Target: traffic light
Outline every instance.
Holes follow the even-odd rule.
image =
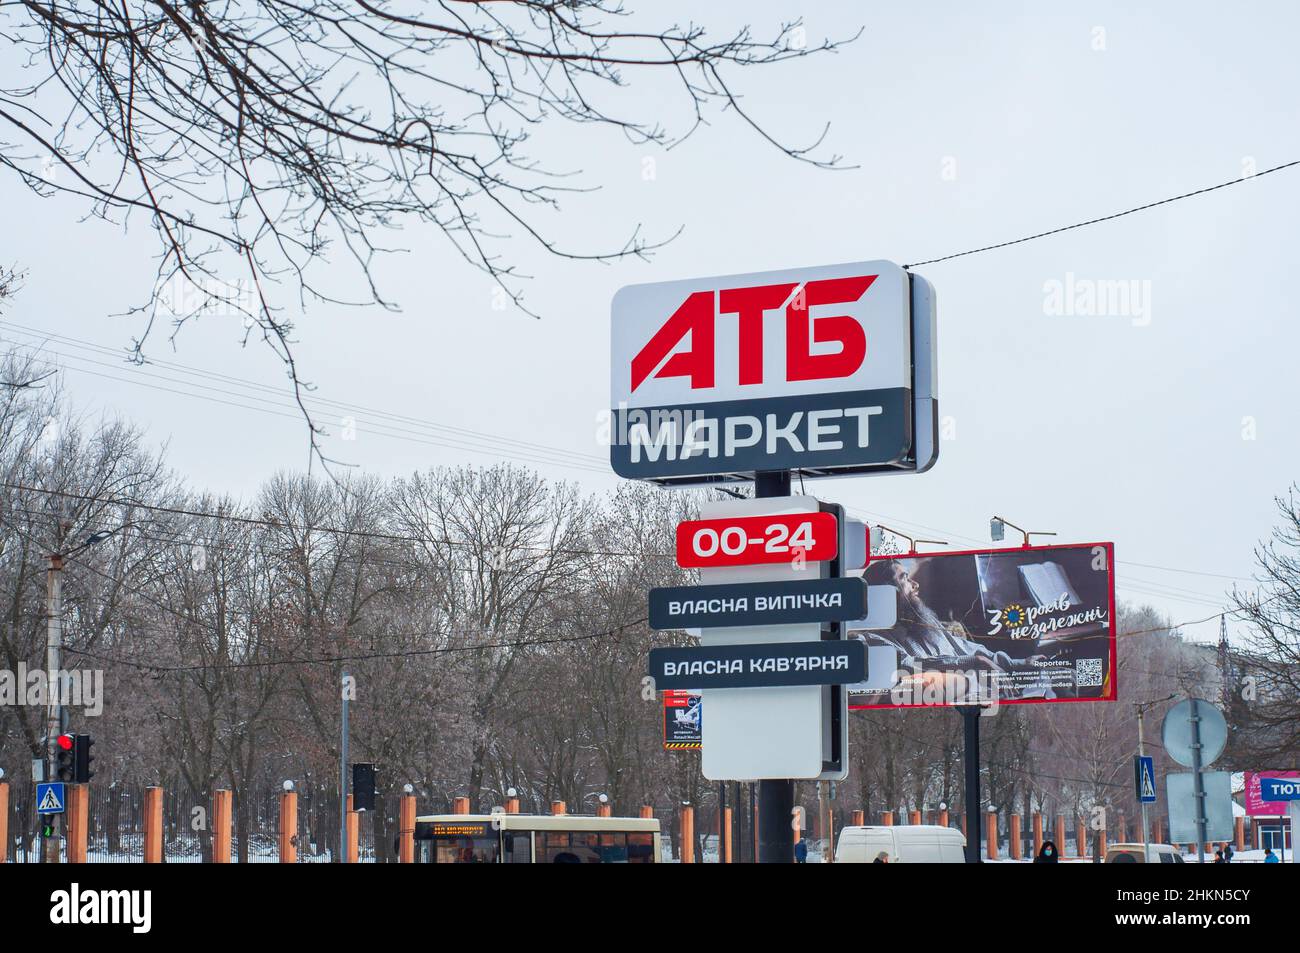
[[[60,734],[56,739],[55,766],[54,764],[55,780],[63,782],[73,782],[75,772],[75,737],[70,734]]]
[[[94,742],[91,735],[75,735],[74,744],[74,763],[73,782],[82,784],[88,783],[94,775],[91,766],[93,757],[90,750]]]
[[[354,763],[352,781],[353,811],[374,811],[376,796],[376,772],[374,763]]]

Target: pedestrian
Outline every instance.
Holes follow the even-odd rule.
[[[1232,847],[1231,843],[1225,841],[1223,849],[1225,863],[1231,863],[1233,857],[1235,852]]]
[[[1212,862],[1215,864],[1220,864],[1225,863],[1224,855],[1222,849],[1220,849],[1215,851],[1215,860]]]
[[[1280,863],[1278,856],[1273,854],[1271,848],[1266,848],[1264,860],[1264,863]]]
[[[801,838],[795,845],[794,851],[796,863],[802,864],[807,862],[807,857],[808,853],[807,842]]]
[[[1053,841],[1049,840],[1045,840],[1042,845],[1038,854],[1034,859],[1033,863],[1058,863],[1058,855],[1056,847]]]

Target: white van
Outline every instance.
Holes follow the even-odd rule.
[[[883,852],[888,853],[888,863],[964,863],[965,837],[960,830],[936,825],[901,825],[897,826],[851,826],[843,828],[838,839],[834,860],[840,863],[872,863]]]

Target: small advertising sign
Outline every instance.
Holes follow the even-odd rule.
[[[1300,781],[1300,771],[1285,770],[1281,771],[1244,772],[1244,806],[1248,816],[1278,816],[1286,813],[1285,805],[1276,801],[1272,801],[1264,797],[1264,782],[1268,780],[1293,779]]]
[[[700,750],[702,742],[702,700],[699,694],[683,690],[667,690],[662,693],[663,701],[663,741],[665,750]]]

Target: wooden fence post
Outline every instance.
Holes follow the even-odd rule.
[[[466,815],[470,813],[470,801],[469,797],[461,796],[453,799],[452,813],[458,815]]]
[[[402,796],[399,803],[399,863],[409,864],[414,862],[414,832],[416,820],[416,799],[414,794],[407,794]]]
[[[1032,815],[1032,826],[1033,856],[1036,857],[1041,851],[1044,840],[1043,818],[1041,812],[1037,811]]]
[[[722,848],[722,862],[729,864],[733,862],[732,853],[733,848],[732,841],[733,837],[732,832],[732,807],[728,806],[724,808],[723,817]]]
[[[86,863],[88,834],[88,812],[89,790],[86,784],[69,784],[66,789],[67,793],[66,815],[67,823],[67,863]]]
[[[694,850],[694,811],[693,806],[687,804],[682,806],[680,818],[680,835],[681,839],[680,850],[681,864],[691,864],[695,863]]]
[[[298,824],[297,795],[296,791],[284,791],[280,796],[279,857],[279,863],[297,863],[297,836]]]
[[[231,790],[215,790],[213,794],[212,827],[213,831],[212,850],[212,863],[231,864],[231,846],[232,794]]]
[[[359,849],[358,813],[353,808],[353,795],[349,794],[347,798],[346,805],[347,864],[354,864],[358,863]]]
[[[567,813],[566,803],[561,800],[554,800],[551,805],[551,814],[555,816],[564,815]]]
[[[865,826],[865,812],[861,810],[856,810],[852,812],[851,819],[851,826]]]
[[[520,799],[517,797],[508,797],[505,802],[505,812],[508,814],[520,814]]]
[[[1235,841],[1234,850],[1240,852],[1245,850],[1244,817],[1236,817],[1234,820],[1234,839]]]
[[[945,828],[949,826],[949,810],[945,808],[939,810],[936,823]]]
[[[992,860],[997,860],[999,856],[998,851],[998,834],[997,817],[996,813],[989,810],[986,814],[986,829],[987,859]]]
[[[0,864],[6,863],[9,840],[8,828],[9,824],[9,787],[8,782],[0,780]]]
[[[1009,836],[1009,843],[1010,859],[1017,861],[1021,860],[1022,852],[1021,833],[1021,816],[1017,813],[1010,813]]]
[[[892,811],[884,811],[881,815],[881,824],[884,826],[893,826],[894,820],[894,816]]]
[[[1066,848],[1066,835],[1065,818],[1063,814],[1057,814],[1055,822],[1055,831],[1056,851],[1058,858],[1064,855]]]
[[[598,803],[596,807],[596,817],[612,817],[612,806],[606,802],[604,803]]]
[[[1086,827],[1084,822],[1080,816],[1076,815],[1076,856],[1082,858],[1087,856],[1087,846]]]
[[[654,819],[654,809],[652,806],[646,805],[639,808],[639,817],[645,819]]]
[[[144,799],[144,863],[163,863],[163,789],[158,786],[146,787]]]
[[[921,810],[914,810],[909,813],[909,824],[914,825],[920,825],[922,822]]]

